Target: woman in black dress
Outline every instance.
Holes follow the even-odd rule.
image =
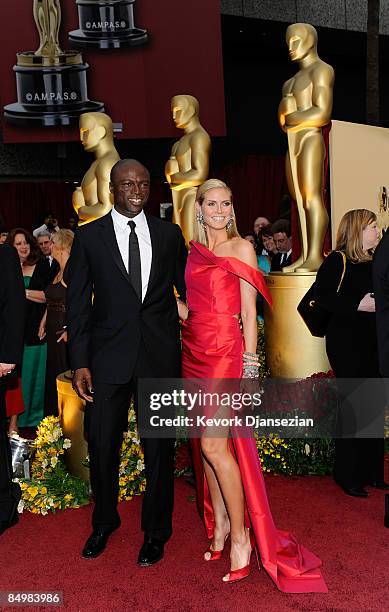
[[[69,369],[69,365],[67,349],[67,334],[65,325],[66,319],[65,305],[66,293],[66,285],[64,281],[64,274],[74,237],[73,231],[66,229],[61,229],[53,235],[52,257],[59,263],[60,268],[52,283],[45,290],[47,308],[41,323],[39,333],[41,337],[47,336],[47,358],[44,412],[45,416],[52,415],[58,416],[58,403],[56,379],[59,374]]]
[[[378,381],[374,388],[374,396],[363,397],[366,388],[373,389],[371,383],[363,385],[361,379],[379,379],[378,355],[372,270],[372,254],[379,240],[379,232],[375,213],[364,209],[350,210],[343,216],[337,232],[336,249],[324,261],[317,274],[318,302],[333,314],[326,335],[326,350],[331,367],[336,377],[342,379],[337,383],[342,396],[353,397],[352,402],[343,402],[339,412],[337,438],[335,442],[335,455],[334,478],[347,494],[359,497],[367,497],[366,484],[380,488],[386,488],[383,478],[384,458],[384,439],[351,437],[376,416],[383,417],[383,389]],[[345,272],[339,290],[337,288]],[[345,265],[342,253],[346,256]]]
[[[21,382],[24,410],[21,415],[20,405],[16,413],[19,413],[16,428],[14,419],[11,424],[12,430],[17,430],[17,426],[25,428],[36,427],[42,419],[43,413],[46,359],[46,342],[38,336],[39,325],[45,309],[45,301],[44,290],[50,281],[49,275],[50,271],[41,255],[39,248],[35,239],[29,232],[22,228],[15,228],[8,234],[7,242],[17,250],[23,275],[27,302],[24,335],[24,347],[21,371]]]

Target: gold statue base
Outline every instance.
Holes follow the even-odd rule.
[[[65,461],[70,473],[81,478],[86,482],[89,482],[89,469],[82,464],[88,453],[87,444],[83,434],[84,412],[85,407],[83,401],[77,395],[72,387],[71,377],[70,372],[61,373],[57,378],[58,406],[60,420],[64,435],[71,440],[71,448],[65,451]]]
[[[21,52],[17,53],[17,65],[26,67],[37,66],[41,66],[49,67],[56,66],[79,65],[83,63],[83,59],[81,53],[72,50],[60,52],[62,54],[51,56],[40,55],[33,51]]]
[[[316,278],[316,273],[292,274],[279,273],[270,273],[265,279],[273,301],[272,308],[265,304],[265,334],[267,363],[273,378],[280,378],[303,379],[319,372],[326,372],[331,369],[327,357],[325,347],[325,339],[312,336],[297,310],[297,306]]]

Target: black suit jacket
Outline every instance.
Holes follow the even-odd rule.
[[[177,307],[173,289],[173,284],[181,297],[185,299],[184,275],[187,252],[180,228],[174,224],[167,223],[146,213],[152,245],[152,261],[147,293],[142,304],[135,292],[123,263],[116,239],[111,213],[78,229],[68,264],[67,315],[70,359],[72,370],[87,366],[91,371],[94,382],[121,384],[129,381],[133,373],[142,340],[155,377],[175,377],[180,375],[180,345]]]
[[[389,378],[389,233],[387,230],[376,249],[373,261],[373,279],[376,309],[376,321],[380,372],[383,377]]]
[[[43,257],[41,261],[42,263],[41,262],[42,269],[44,269],[46,273],[47,281],[47,285],[52,283],[55,277],[59,271],[60,269],[59,263],[54,259],[53,259],[50,267],[50,262],[48,258],[47,257]]]
[[[5,244],[0,246],[0,275],[1,279],[0,286],[0,362],[5,363],[20,363],[22,359],[24,330],[24,323],[26,304],[24,284],[19,259],[16,250],[10,246]]]
[[[38,334],[39,326],[46,309],[46,304],[34,302],[30,300],[27,300],[24,343],[29,346],[33,346],[43,344],[46,342],[46,338],[39,340]],[[29,284],[29,289],[35,290],[44,291],[53,279],[52,272],[49,263],[45,258],[41,257],[37,262]]]
[[[283,261],[282,266],[281,265],[281,257],[284,253],[277,253],[272,257],[271,264],[271,272],[280,271],[285,267],[291,265],[292,261],[292,254],[289,255],[286,260]]]

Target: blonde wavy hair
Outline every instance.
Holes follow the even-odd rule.
[[[205,198],[205,193],[211,189],[227,189],[231,195],[232,211],[232,225],[227,231],[227,235],[228,239],[240,236],[237,229],[236,220],[233,203],[233,198],[231,189],[222,181],[218,179],[209,179],[198,187],[196,195],[196,202],[201,206]],[[195,223],[194,240],[203,245],[208,247],[208,240],[205,228],[203,226],[197,218],[197,211],[195,210],[196,219]]]
[[[355,209],[345,213],[341,220],[337,231],[336,240],[336,245],[335,250],[343,251],[348,259],[355,263],[363,262],[371,260],[374,249],[371,249],[367,252],[363,250],[363,230],[369,225],[377,220],[376,214],[370,210],[364,209]]]
[[[70,251],[71,250],[74,238],[74,232],[69,229],[61,229],[52,235],[52,241],[61,251],[63,250]]]

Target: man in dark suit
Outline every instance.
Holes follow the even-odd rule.
[[[163,378],[180,376],[181,361],[177,306],[173,285],[185,300],[184,272],[187,254],[180,228],[144,213],[143,208],[149,197],[150,180],[148,170],[136,160],[120,160],[111,170],[111,191],[114,197],[114,209],[107,215],[78,229],[69,261],[67,304],[70,358],[73,371],[73,385],[80,397],[86,400],[85,426],[89,449],[91,482],[95,500],[93,516],[93,532],[81,553],[87,558],[96,557],[104,550],[108,537],[121,524],[117,510],[119,454],[123,431],[127,429],[127,416],[131,394],[135,392],[139,378]],[[146,535],[137,561],[141,566],[151,565],[163,558],[164,546],[172,531],[174,441],[165,439],[142,439],[147,485],[142,508],[142,529]]]
[[[42,254],[43,258],[39,263],[44,267],[45,267],[48,279],[48,284],[50,284],[53,280],[59,271],[60,267],[58,263],[52,256],[52,251],[53,243],[51,235],[48,230],[43,230],[36,236],[38,245]]]
[[[19,259],[15,249],[7,244],[0,244],[0,274],[1,278],[0,289],[0,534],[13,525],[17,523],[18,519],[17,507],[21,496],[19,484],[12,483],[12,469],[11,454],[6,425],[5,398],[5,386],[8,377],[22,358],[25,309],[26,304],[24,284]]]
[[[389,378],[389,233],[387,230],[376,248],[373,261],[373,271],[374,293],[376,308],[376,313],[377,335],[379,354],[379,362],[380,372],[383,377]]]
[[[280,219],[272,224],[271,231],[273,239],[278,251],[278,253],[273,256],[271,263],[271,272],[280,271],[292,263],[292,247],[290,221],[284,219]]]
[[[385,379],[386,401],[386,405],[388,405],[389,391],[389,233],[387,230],[375,250],[373,261],[373,278],[374,294],[376,313],[376,319],[378,350],[379,368],[381,376]],[[388,490],[389,486],[382,477],[373,484],[378,488]],[[383,453],[384,447],[384,440],[382,440],[381,448]],[[378,439],[376,445],[378,447]]]

